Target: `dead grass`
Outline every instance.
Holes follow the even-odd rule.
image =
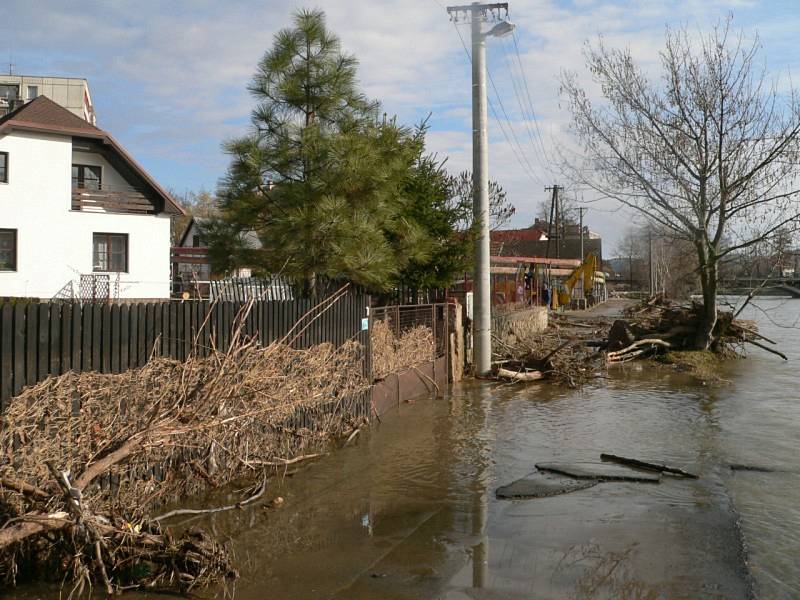
[[[262,349],[252,340],[235,338],[229,351],[205,358],[191,357],[184,362],[154,358],[143,368],[122,374],[69,373],[40,382],[10,401],[3,416],[0,434],[0,578],[12,584],[21,568],[38,576],[73,582],[79,593],[99,584],[110,594],[129,586],[182,592],[223,580],[232,574],[231,557],[223,545],[200,531],[190,531],[176,539],[148,517],[157,505],[235,481],[262,479],[295,456],[363,425],[364,417],[355,417],[349,403],[370,385],[363,374],[363,348],[353,341],[336,348],[327,343],[302,351],[278,343]],[[315,427],[303,427],[295,416],[302,413]]]
[[[727,381],[720,376],[719,372],[721,363],[727,358],[709,350],[703,351],[694,351],[674,351],[668,352],[661,358],[661,362],[670,365],[678,371],[685,372],[704,382],[713,383],[723,383]]]
[[[382,319],[373,321],[371,337],[373,375],[375,379],[381,379],[392,373],[400,372],[409,368],[431,360],[434,356],[434,337],[431,329],[424,325],[418,325],[402,332],[398,340],[388,323]]]

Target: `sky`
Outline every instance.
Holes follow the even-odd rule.
[[[368,96],[381,102],[384,111],[410,126],[429,116],[428,150],[446,158],[452,172],[471,169],[471,88],[469,59],[461,39],[469,46],[469,25],[451,23],[445,8],[446,0],[321,0],[302,2],[291,0],[172,0],[168,2],[148,0],[2,0],[0,7],[0,69],[6,72],[10,61],[16,74],[87,77],[100,126],[115,136],[160,183],[180,196],[189,191],[214,190],[228,163],[221,144],[246,132],[255,102],[246,90],[258,63],[279,29],[290,25],[292,12],[299,8],[322,8],[345,50],[359,58],[359,83]],[[489,123],[490,178],[501,183],[517,210],[510,226],[528,227],[546,196],[545,185],[560,184],[588,208],[584,222],[604,237],[604,254],[609,256],[633,218],[609,201],[600,201],[566,181],[555,166],[556,150],[574,144],[568,130],[569,116],[558,93],[561,71],[575,71],[595,95],[582,58],[584,44],[602,37],[609,46],[627,48],[648,69],[655,72],[666,25],[704,30],[732,13],[734,27],[749,36],[759,32],[769,73],[785,78],[798,70],[800,55],[794,42],[800,26],[800,5],[793,0],[511,0],[508,17],[516,24],[516,37],[488,40],[489,97],[491,108]]]

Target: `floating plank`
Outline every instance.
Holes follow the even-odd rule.
[[[552,462],[550,463],[539,463],[535,465],[538,470],[567,476],[579,479],[587,479],[601,481],[625,481],[647,483],[659,483],[661,478],[659,474],[638,472],[628,468],[602,463],[578,462],[574,463],[560,462]]]
[[[640,469],[657,472],[663,472],[682,477],[696,479],[700,478],[695,474],[691,473],[681,469],[661,464],[653,463],[606,453],[601,453],[601,460],[606,461],[614,462],[635,468]]]
[[[580,490],[591,488],[600,482],[596,479],[585,479],[581,480],[549,473],[534,472],[507,485],[497,488],[496,493],[497,498],[506,499],[529,499],[542,498],[565,494]]]

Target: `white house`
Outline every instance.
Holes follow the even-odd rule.
[[[168,298],[170,290],[170,217],[184,211],[109,134],[42,95],[0,118],[0,297],[106,297],[126,299]]]

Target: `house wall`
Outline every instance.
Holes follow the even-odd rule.
[[[70,168],[72,163],[101,167],[101,181],[103,189],[125,189],[133,187],[99,154],[91,152],[77,151],[73,151]]]
[[[0,297],[8,296],[52,298],[70,281],[78,282],[81,274],[92,274],[93,233],[98,232],[129,234],[128,272],[119,274],[119,298],[168,298],[170,285],[170,218],[166,215],[127,215],[71,211],[71,166],[73,157],[71,137],[17,132],[0,138],[0,151],[9,152],[9,184],[0,184],[0,228],[17,229],[17,272],[0,272]],[[81,156],[90,164],[103,164],[105,182],[123,181],[115,170],[97,155]],[[116,279],[116,273],[111,273],[112,284]]]
[[[181,246],[184,247],[193,247],[193,236],[200,235],[200,231],[196,224],[194,220],[192,220],[189,229],[184,238],[183,242]],[[203,246],[202,237],[201,238],[201,246]]]

